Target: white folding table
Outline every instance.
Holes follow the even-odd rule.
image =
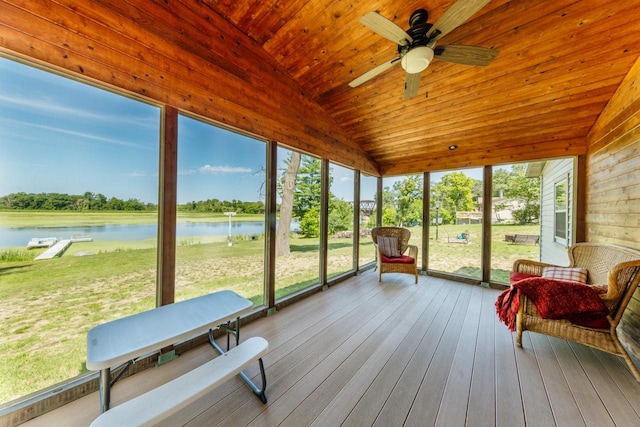
[[[214,341],[213,330],[223,326],[228,333],[236,336],[236,345],[239,341],[240,316],[250,310],[253,305],[251,301],[229,290],[224,290],[192,299],[171,304],[98,325],[89,331],[87,339],[87,369],[100,372],[100,408],[102,413],[109,409],[111,386],[120,376],[111,381],[111,368],[126,363],[131,364],[134,360],[175,343],[209,332],[209,340],[212,346],[221,353],[225,352]],[[264,403],[264,383],[261,391],[242,372],[242,377]],[[231,328],[230,323],[235,320],[235,328]],[[262,377],[264,382],[264,372],[261,363]],[[227,347],[230,339],[227,334]]]

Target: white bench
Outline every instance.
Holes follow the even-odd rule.
[[[266,403],[264,392],[266,386],[261,357],[267,352],[268,344],[264,338],[254,337],[245,341],[227,352],[179,377],[129,401],[123,403],[103,413],[92,423],[90,427],[117,426],[146,426],[153,425],[184,408],[239,373],[257,360],[260,364],[263,382],[261,390],[253,390]]]

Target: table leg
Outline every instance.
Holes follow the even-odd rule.
[[[99,393],[100,395],[100,412],[102,413],[106,412],[109,408],[110,402],[110,368],[107,368],[100,370]]]
[[[235,333],[236,341],[236,346],[239,345],[240,339],[240,317],[237,317],[236,320],[236,329]]]

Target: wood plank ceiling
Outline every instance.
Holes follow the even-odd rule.
[[[640,53],[640,8],[636,0],[576,1],[492,0],[465,23],[441,39],[438,45],[459,44],[496,48],[501,53],[489,67],[475,67],[434,60],[422,74],[419,96],[403,101],[404,72],[399,65],[357,88],[350,88],[347,83],[372,68],[395,57],[397,46],[360,24],[359,18],[370,11],[376,11],[407,30],[410,13],[419,8],[426,8],[430,14],[429,22],[434,22],[453,4],[455,0],[370,0],[352,1],[330,0],[228,0],[224,1],[204,0],[208,6],[260,45],[301,87],[304,93],[320,105],[379,165],[382,175],[389,175],[585,153],[587,133]],[[451,144],[458,147],[454,152],[448,151]]]

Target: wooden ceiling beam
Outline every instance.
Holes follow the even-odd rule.
[[[460,152],[452,155],[450,151],[429,153],[430,155],[408,161],[401,159],[391,162],[385,162],[380,164],[382,176],[390,176],[426,172],[442,171],[478,167],[489,165],[501,165],[556,158],[583,154],[583,150],[579,148],[580,140],[568,140],[563,142],[564,150],[558,150],[558,141],[548,141],[538,142],[534,145],[517,146],[517,150],[512,147],[506,149],[494,148],[483,150],[471,150],[467,152]]]

